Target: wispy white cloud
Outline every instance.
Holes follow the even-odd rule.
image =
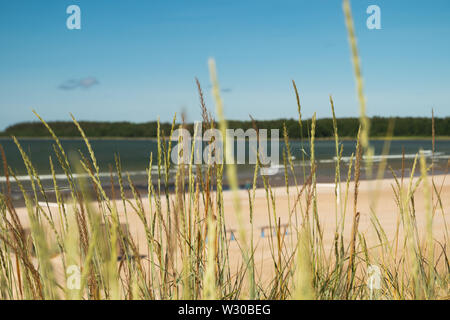
[[[79,88],[87,89],[94,86],[95,85],[99,84],[99,81],[94,77],[85,77],[87,78],[77,79],[73,79],[66,81],[60,85],[59,86],[58,88],[62,90],[73,90]]]
[[[234,90],[232,88],[226,87],[224,88],[222,88],[221,91],[223,93],[230,93]],[[211,89],[212,89],[212,86],[210,85],[206,88]]]

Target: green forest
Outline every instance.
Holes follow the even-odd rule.
[[[99,122],[79,121],[80,124],[88,137],[147,138],[157,137],[157,122],[136,123],[126,122]],[[432,118],[409,117],[395,118],[373,117],[370,121],[370,136],[374,138],[387,136],[389,124],[392,120],[394,137],[430,137],[432,133]],[[246,130],[255,126],[260,129],[279,129],[281,139],[285,124],[289,138],[297,139],[302,137],[307,137],[311,127],[311,119],[302,121],[303,132],[300,132],[299,121],[294,119],[276,119],[278,120],[248,121],[229,120],[228,125],[230,129],[242,128]],[[33,137],[49,137],[49,132],[41,122],[25,122],[13,125],[0,132],[0,136]],[[339,118],[337,122],[339,137],[354,138],[358,132],[359,118]],[[54,121],[49,124],[58,137],[80,137],[79,132],[73,122]],[[328,138],[333,137],[333,121],[330,117],[316,120],[316,138]],[[450,136],[450,117],[435,118],[435,136]],[[162,134],[169,135],[172,123],[160,123]],[[184,124],[189,131],[193,132],[193,123]]]

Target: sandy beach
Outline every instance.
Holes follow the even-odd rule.
[[[369,248],[376,248],[380,242],[371,222],[370,209],[372,207],[389,240],[393,243],[397,230],[397,226],[400,222],[399,210],[396,204],[393,188],[395,181],[390,179],[375,181],[360,181],[357,209],[360,214],[359,231],[365,238]],[[249,216],[248,191],[239,189],[238,195],[241,202],[243,226],[246,234],[247,246],[253,232],[253,241],[255,249],[255,265],[258,278],[264,281],[270,279],[274,272],[274,268],[271,248],[271,242],[276,241],[275,237],[270,237],[274,230],[265,227],[273,223],[273,212],[269,215],[266,193],[265,189],[256,189],[253,218],[253,231]],[[289,186],[289,197],[285,186],[272,189],[275,203],[276,217],[281,225],[280,229],[285,236],[282,244],[286,249],[290,253],[296,244],[296,225],[301,222],[299,204],[296,203],[298,222],[296,222],[294,206],[298,197],[295,186]],[[334,232],[336,225],[335,184],[317,184],[317,202],[318,214],[323,232],[324,248],[326,253],[332,253],[333,248]],[[450,180],[445,174],[433,177],[437,190],[441,192],[440,203],[434,198],[434,203],[437,207],[433,222],[433,236],[436,242],[445,242],[445,233],[448,228],[448,213],[450,209]],[[237,266],[241,258],[241,249],[238,220],[234,210],[233,201],[233,193],[229,191],[224,191],[224,203],[225,221],[228,232],[230,259],[230,266]],[[148,250],[144,228],[140,219],[133,209],[134,198],[124,206],[121,201],[116,201],[121,224],[128,222],[128,228],[138,247],[139,253],[145,258],[148,254]],[[419,236],[424,238],[426,219],[426,208],[421,184],[417,190],[414,199]],[[353,215],[353,202],[354,184],[352,181],[349,185],[344,234],[344,244],[348,245],[350,237]],[[51,203],[42,207],[54,218],[57,226],[59,215],[57,205]],[[24,227],[29,227],[28,214],[26,208],[18,208],[17,213]],[[336,219],[341,220],[341,204],[344,208],[346,184],[342,182],[340,186],[341,198]],[[56,256],[52,259],[58,278],[63,279],[63,272],[60,258]],[[147,215],[150,211],[148,198],[143,198],[142,203]],[[404,179],[405,190],[408,186],[409,179]],[[300,202],[304,209],[305,203],[304,195]],[[162,207],[165,208],[165,197],[162,195]],[[401,237],[403,231],[400,227],[398,231]],[[414,178],[413,185],[418,179]],[[154,210],[155,206],[154,201],[152,205]],[[272,203],[269,208],[272,212]],[[284,228],[288,223],[290,227]]]

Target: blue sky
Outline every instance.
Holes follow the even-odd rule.
[[[214,108],[210,95],[207,61],[210,56],[216,59],[221,87],[227,89],[223,94],[226,116],[231,119],[248,119],[249,114],[258,119],[297,117],[295,99],[290,80],[295,79],[300,90],[305,118],[317,112],[318,117],[330,117],[328,94],[334,95],[337,116],[358,116],[358,109],[341,0],[290,1],[278,0],[229,0],[225,1],[207,0],[186,1],[160,0],[12,0],[0,0],[0,130],[15,122],[36,120],[30,110],[35,109],[47,120],[68,120],[70,111],[80,120],[123,120],[136,122],[153,121],[159,116],[164,121],[170,120],[175,112],[185,111],[188,121],[200,120],[200,112],[194,77],[198,77],[204,88],[209,108]],[[352,6],[365,81],[369,115],[390,116],[429,116],[433,107],[437,116],[450,116],[450,0],[421,1],[391,0],[353,0]],[[68,30],[66,26],[66,8],[72,4],[80,5],[82,15],[82,30]],[[366,7],[376,3],[381,9],[381,30],[369,30],[366,26]],[[80,79],[85,85],[76,85]]]

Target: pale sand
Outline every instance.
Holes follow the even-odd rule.
[[[365,236],[369,246],[377,246],[379,242],[370,221],[369,208],[371,201],[378,197],[376,203],[376,215],[389,240],[393,240],[395,235],[399,212],[392,189],[395,180],[386,180],[377,181],[362,181],[360,184],[357,210],[361,213],[359,227],[359,231]],[[253,222],[254,228],[255,261],[258,275],[264,280],[269,279],[273,273],[274,266],[269,243],[268,230],[265,238],[261,238],[260,227],[269,225],[269,220],[265,189],[256,189]],[[317,184],[318,200],[318,214],[323,230],[323,235],[326,252],[331,252],[333,243],[335,225],[335,197],[333,184]],[[448,225],[450,206],[450,179],[446,179],[447,176],[442,175],[434,177],[435,183],[438,189],[442,187],[441,196],[443,213],[439,206],[434,217],[433,232],[434,238],[442,243],[444,239],[445,230]],[[129,204],[127,206],[129,229],[139,246],[139,250],[142,255],[147,255],[147,250],[144,229],[140,220]],[[288,198],[285,187],[279,187],[272,190],[275,197],[276,214],[282,224],[289,222],[288,205]],[[227,228],[236,230],[235,236],[239,240],[237,219],[233,207],[233,196],[231,191],[225,191],[224,196],[224,208]],[[414,197],[416,211],[416,215],[420,236],[424,238],[426,213],[422,184]],[[344,241],[348,246],[350,236],[353,214],[353,202],[354,182],[350,183],[345,224]],[[251,232],[251,226],[249,220],[248,192],[241,189],[238,193],[241,202],[243,222],[248,242]],[[237,241],[230,241],[230,257],[231,265],[237,265],[241,255]],[[26,208],[19,208],[17,212],[24,225],[28,225]],[[122,224],[126,221],[122,201],[116,201]],[[290,186],[290,199],[291,209],[297,197],[296,186]],[[58,274],[63,275],[58,257],[53,258]],[[285,246],[292,249],[291,233],[285,237]],[[56,221],[58,217],[58,209],[54,206],[50,206],[51,213]],[[149,206],[147,197],[142,199],[147,215],[149,212]],[[346,186],[342,182],[341,187],[343,203]],[[165,196],[162,196],[162,207],[165,212]],[[409,179],[405,179],[405,189],[407,188]],[[305,207],[305,201],[303,196],[301,202]],[[153,211],[155,206],[153,202]]]

